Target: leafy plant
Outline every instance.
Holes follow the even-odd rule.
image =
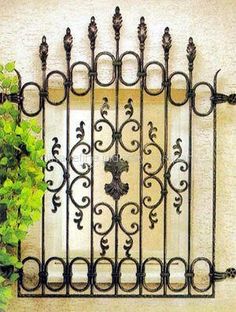
[[[40,219],[41,208],[42,204],[42,198],[48,185],[43,180],[44,176],[42,170],[45,164],[42,158],[44,154],[43,143],[37,136],[42,130],[35,120],[27,120],[19,121],[19,111],[16,105],[6,100],[0,107],[0,311],[4,310],[11,295],[11,284],[17,280],[19,276],[17,272],[22,266],[15,254],[18,242],[23,240],[26,236],[29,228],[34,222]],[[0,65],[0,92],[4,94],[18,93],[18,80],[14,70],[16,65],[12,61],[4,66]]]

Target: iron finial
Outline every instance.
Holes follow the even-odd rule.
[[[145,41],[147,37],[147,26],[145,22],[145,18],[143,17],[141,17],[140,20],[140,24],[138,26],[138,36],[140,43],[140,50],[144,50],[145,46]]]
[[[96,22],[95,21],[95,17],[93,16],[92,15],[90,23],[88,27],[88,35],[90,42],[90,47],[93,51],[95,48],[95,43],[97,35],[97,31],[98,31]]]
[[[117,6],[115,10],[115,14],[113,16],[113,27],[115,31],[115,40],[119,40],[120,38],[120,29],[122,26],[122,16],[120,12],[120,8]]]
[[[190,36],[189,41],[187,47],[187,56],[189,63],[189,70],[191,71],[193,70],[193,66],[194,60],[196,56],[196,47],[193,41],[193,38],[191,37]]]
[[[42,41],[39,48],[39,54],[42,64],[42,70],[45,70],[46,68],[46,63],[48,55],[48,45],[46,41],[46,36],[43,36],[42,39]]]
[[[164,31],[164,33],[162,37],[162,45],[164,50],[165,56],[165,58],[168,58],[169,54],[169,51],[171,47],[171,43],[172,41],[169,31],[169,27],[166,27]]]
[[[67,59],[70,58],[70,53],[72,48],[73,40],[73,36],[71,35],[71,31],[69,27],[66,29],[66,33],[64,37],[64,48],[66,52],[67,58]]]

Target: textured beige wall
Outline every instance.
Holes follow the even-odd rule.
[[[113,33],[111,31],[111,18],[114,8],[118,3],[123,14],[124,25],[122,31],[121,50],[137,48],[136,29],[140,15],[145,15],[148,26],[150,39],[147,40],[147,60],[155,58],[162,59],[157,55],[162,55],[160,40],[165,26],[170,26],[173,42],[172,55],[170,70],[183,70],[187,64],[185,55],[186,43],[189,36],[193,36],[198,48],[195,79],[207,80],[211,82],[214,72],[219,68],[223,68],[220,77],[220,91],[228,93],[235,91],[236,81],[235,51],[236,43],[235,28],[236,8],[234,0],[221,1],[217,0],[176,1],[172,0],[160,1],[93,1],[57,1],[49,0],[34,1],[30,0],[14,1],[1,0],[0,37],[1,35],[0,56],[2,60],[15,59],[25,81],[30,80],[40,81],[40,64],[38,60],[38,46],[42,35],[46,33],[50,47],[49,69],[59,68],[64,69],[63,59],[64,55],[61,41],[67,26],[71,27],[74,37],[73,60],[83,59],[89,61],[88,42],[84,39],[87,35],[87,25],[91,15],[96,15],[99,29],[98,51],[104,49],[114,51]],[[235,297],[236,285],[234,281],[227,281],[217,284],[216,293],[216,299],[205,300],[128,299],[113,300],[103,299],[56,299],[14,299],[8,311],[42,311],[46,310],[59,311],[106,311],[111,310],[118,311],[156,311],[198,311],[202,309],[206,311],[236,311],[236,301]],[[234,189],[236,184],[236,157],[234,152],[236,111],[234,107],[225,104],[219,107],[218,128],[219,139],[218,144],[219,157],[218,162],[218,182],[217,197],[218,201],[217,224],[217,266],[218,270],[224,270],[229,266],[236,264],[236,248],[235,244],[236,224],[235,204],[236,200]],[[199,232],[200,237],[204,237],[204,228],[200,227]],[[196,218],[204,217],[207,212],[203,210]],[[207,178],[209,172],[205,172],[202,179]],[[201,137],[204,141],[204,133],[200,132]],[[126,71],[129,76],[129,66]],[[106,73],[104,69],[102,76]]]

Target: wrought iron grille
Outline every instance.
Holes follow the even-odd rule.
[[[43,36],[39,51],[42,64],[42,86],[34,82],[20,83],[20,93],[8,95],[11,100],[19,104],[22,116],[42,118],[42,136],[45,146],[47,137],[51,145],[51,151],[47,149],[47,163],[45,174],[52,173],[57,168],[61,172],[56,174],[56,180],[48,179],[48,194],[52,207],[44,200],[42,210],[41,237],[41,255],[36,257],[32,255],[22,258],[20,246],[19,255],[25,265],[21,271],[17,294],[22,297],[215,297],[215,281],[235,276],[236,270],[231,268],[223,272],[217,272],[215,265],[216,199],[217,123],[217,105],[225,102],[236,104],[235,93],[228,96],[217,92],[217,71],[213,83],[201,82],[193,83],[193,74],[196,46],[190,37],[187,47],[188,72],[177,71],[169,73],[169,55],[172,42],[168,27],[165,30],[162,39],[164,54],[164,62],[154,61],[145,63],[144,56],[147,31],[145,20],[142,16],[138,28],[139,53],[132,51],[120,52],[120,33],[122,25],[122,17],[118,6],[112,19],[115,36],[115,54],[106,51],[96,54],[97,25],[93,16],[88,28],[91,56],[91,64],[81,61],[71,64],[71,54],[73,39],[71,31],[68,27],[64,39],[64,46],[66,57],[66,73],[56,70],[47,73],[48,44]],[[212,142],[210,149],[211,167],[207,169],[211,178],[212,190],[211,205],[208,223],[210,227],[210,247],[208,256],[201,253],[194,257],[192,242],[193,202],[192,185],[195,175],[193,168],[193,118],[205,119],[211,122],[210,135]],[[184,257],[182,251],[173,256],[170,240],[173,224],[169,223],[170,215],[185,221],[185,245],[180,247],[185,250]],[[186,138],[175,137],[173,147],[171,136],[173,124],[169,121],[178,120],[177,114],[184,106],[185,112]],[[137,73],[133,82],[127,82],[123,74],[124,59],[128,56],[133,56],[137,64]],[[112,62],[112,75],[110,81],[102,82],[99,76],[99,59],[106,55]],[[32,86],[38,90],[39,105],[36,111],[29,111],[25,104],[25,91]],[[48,256],[47,238],[49,234],[57,240],[61,237],[64,242],[64,253]],[[57,74],[63,81],[63,96],[55,102],[50,95],[50,82]],[[154,90],[148,87],[149,68],[156,66],[161,73],[161,87]],[[199,109],[196,100],[199,87],[205,87],[209,92],[209,108],[205,112]],[[78,66],[84,67],[87,72],[88,86],[82,90],[75,87],[75,71]],[[175,100],[173,82],[176,77],[182,77],[185,82],[184,97],[180,100]],[[57,134],[61,127],[55,115],[62,105],[65,113],[65,145]],[[128,87],[128,92],[132,92],[131,86],[138,88],[138,104],[130,96],[121,104],[120,95],[123,87]],[[37,268],[34,272],[36,281],[30,288],[26,282],[28,273],[26,267],[29,262],[36,264]],[[96,98],[97,87],[114,91],[114,97],[105,96],[98,106]],[[56,231],[47,222],[47,218],[52,218],[61,212],[62,224]],[[207,267],[203,280],[198,283],[197,270],[199,262]],[[89,117],[84,121],[84,110],[80,110],[82,98],[87,96]],[[96,167],[95,153],[108,157],[101,164],[99,170],[104,173],[100,176]],[[76,251],[72,253],[71,240],[77,241],[84,240],[88,249],[82,251],[79,242]],[[147,248],[161,232],[158,246],[160,253],[151,245],[151,254],[146,255]],[[53,124],[55,133],[49,139],[47,132],[48,124]],[[82,163],[76,164],[75,152],[86,157]],[[78,111],[72,110],[71,97],[75,98]],[[163,130],[159,129],[160,122],[154,122],[157,115],[162,119]],[[130,183],[131,165],[137,176]],[[174,272],[174,268],[183,267],[179,277]],[[146,96],[154,99],[154,105],[147,104]],[[76,133],[71,120],[76,115]],[[72,226],[76,229],[76,234],[70,235]],[[174,115],[170,116],[172,107],[176,109]],[[162,106],[163,112],[155,110]],[[60,156],[65,153],[65,162]],[[83,236],[83,231],[87,231],[88,236]],[[108,217],[99,220],[106,213]],[[2,101],[8,96],[1,95]],[[162,105],[157,101],[161,96]],[[52,263],[56,269],[50,270]],[[125,271],[128,276],[124,281]],[[136,156],[139,160],[133,161]]]

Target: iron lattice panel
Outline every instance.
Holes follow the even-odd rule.
[[[56,70],[46,73],[47,67],[48,45],[44,36],[39,51],[42,64],[42,86],[34,82],[29,82],[22,85],[20,79],[20,93],[8,95],[9,99],[19,104],[22,116],[34,117],[41,116],[43,128],[43,139],[45,144],[46,128],[46,105],[59,106],[66,102],[66,163],[62,162],[59,156],[62,151],[59,137],[54,136],[51,153],[52,158],[47,161],[46,171],[53,171],[56,165],[61,168],[63,179],[58,187],[54,188],[54,181],[49,181],[48,192],[52,194],[52,214],[63,208],[60,201],[60,191],[66,187],[66,201],[65,205],[66,215],[66,252],[65,257],[46,257],[45,238],[47,234],[45,226],[46,206],[44,200],[42,218],[41,258],[30,256],[22,260],[24,265],[29,261],[35,262],[38,268],[38,278],[35,287],[27,287],[24,282],[25,268],[21,271],[17,294],[21,297],[215,297],[215,281],[235,276],[235,269],[229,269],[225,272],[217,272],[215,268],[216,191],[216,154],[217,131],[216,124],[217,104],[225,102],[236,104],[235,94],[228,96],[217,93],[217,71],[213,84],[206,82],[193,83],[192,77],[196,48],[191,37],[187,46],[188,73],[180,71],[169,73],[169,54],[171,46],[171,38],[168,27],[165,29],[162,39],[164,54],[164,64],[158,61],[144,62],[145,43],[147,35],[147,28],[143,16],[138,27],[139,53],[128,51],[121,54],[119,48],[122,19],[119,8],[116,8],[113,20],[116,48],[115,56],[109,52],[94,53],[97,34],[97,25],[93,16],[88,28],[91,56],[91,63],[79,62],[71,63],[71,53],[73,38],[68,27],[64,40],[67,69],[66,73]],[[192,260],[191,214],[191,183],[193,179],[192,166],[192,125],[193,115],[203,118],[212,116],[212,135],[213,139],[212,162],[212,240],[211,259],[202,255]],[[188,194],[187,234],[187,257],[167,257],[168,245],[167,212],[169,208],[168,199],[170,192],[175,193],[173,213],[181,214],[184,193]],[[174,160],[170,162],[168,152],[169,127],[168,114],[171,105],[178,107],[188,105],[188,140],[187,161],[182,156],[183,150],[182,139],[178,138],[173,148]],[[78,236],[83,227],[85,209],[90,209],[90,257],[77,257],[70,259],[69,230],[70,204],[77,208],[74,220],[78,229]],[[161,258],[154,257],[143,258],[144,245],[142,241],[143,229],[143,213],[145,209],[149,211],[149,227],[154,230],[157,220],[157,210],[162,204],[163,210],[163,254]],[[70,94],[80,98],[90,94],[91,126],[91,143],[86,142],[84,123],[82,120],[76,130],[77,142],[72,147],[70,125],[71,117]],[[148,141],[144,142],[144,94],[154,97],[164,95],[164,136],[162,145],[157,143],[157,127],[150,119],[149,124]],[[110,172],[112,181],[102,186],[101,190],[113,199],[113,205],[102,202],[96,204],[93,189],[96,178],[94,171],[94,152],[104,153],[114,150],[104,165],[104,172]],[[130,185],[123,180],[122,172],[129,173],[129,162],[121,155],[124,150],[128,153],[139,153],[140,160],[137,169],[139,173],[139,194],[137,202],[126,201],[121,207],[119,203],[121,197],[128,198]],[[139,118],[134,117],[134,107],[132,99],[128,99],[124,109],[127,118],[119,125],[120,104],[119,95],[121,85],[128,87],[139,85]],[[105,97],[100,108],[100,117],[95,119],[95,86],[105,88],[115,86],[115,119],[113,124],[109,119],[109,99]],[[127,56],[132,56],[136,59],[138,67],[136,81],[128,82],[123,78],[122,69],[123,60]],[[98,62],[103,55],[111,58],[113,74],[110,81],[106,83],[100,81],[98,75]],[[39,95],[39,105],[37,111],[29,113],[24,104],[24,95],[26,88],[37,87]],[[51,99],[49,93],[49,81],[55,75],[60,76],[63,81],[64,96],[57,103]],[[210,109],[206,112],[200,112],[196,105],[196,90],[202,86],[208,87],[210,94]],[[76,66],[84,66],[88,72],[88,87],[81,91],[73,87],[73,77]],[[180,103],[172,98],[172,81],[176,76],[184,79],[186,84],[185,97]],[[208,267],[208,284],[202,288],[195,283],[195,265],[202,260]],[[161,88],[156,90],[148,89],[148,68],[153,65],[157,66],[161,72]],[[146,266],[152,261],[159,265],[160,281],[150,288],[146,280]],[[100,232],[102,225],[94,221],[94,216],[102,213],[101,206],[105,206],[111,212],[111,222],[107,232]],[[104,285],[97,281],[97,266],[104,261],[110,264],[111,282]],[[182,284],[177,286],[171,283],[171,265],[176,261],[181,262],[184,268]],[[132,262],[135,268],[134,274],[135,278],[134,283],[122,284],[122,264],[127,261]],[[75,199],[73,186],[79,179],[84,179],[83,187],[90,189],[90,197],[83,197],[83,203],[79,204]],[[82,145],[84,154],[91,154],[91,163],[85,162],[80,171],[73,162],[73,152]],[[78,261],[83,262],[86,268],[86,282],[79,284],[73,282],[73,266]],[[50,264],[56,261],[62,265],[62,283],[51,283],[48,273]],[[159,200],[154,204],[150,204],[150,197],[143,195],[143,189],[150,187],[150,181],[156,180],[160,189]],[[138,215],[138,222],[131,224],[132,231],[124,228],[122,212],[129,205],[134,205],[131,214]],[[133,126],[132,131],[138,133],[139,139],[132,142],[132,148],[126,146],[123,140],[123,128],[131,122]],[[104,148],[102,141],[95,140],[95,133],[103,130],[100,124],[106,124],[111,130],[111,143]],[[149,155],[151,146],[159,152],[160,162],[156,169],[152,170],[154,165],[144,161],[144,154]],[[186,173],[186,179],[180,181],[179,188],[173,182],[173,168],[180,164],[180,171]],[[122,231],[128,238],[124,247],[124,256],[120,259],[118,255],[119,242],[118,231]],[[106,255],[108,247],[107,235],[114,233],[114,259]],[[96,259],[94,255],[94,235],[100,236],[101,256]],[[139,258],[131,257],[135,234],[138,238]],[[19,258],[21,258],[21,248],[19,248]],[[6,95],[1,95],[2,102]],[[71,180],[71,173],[76,176]]]

